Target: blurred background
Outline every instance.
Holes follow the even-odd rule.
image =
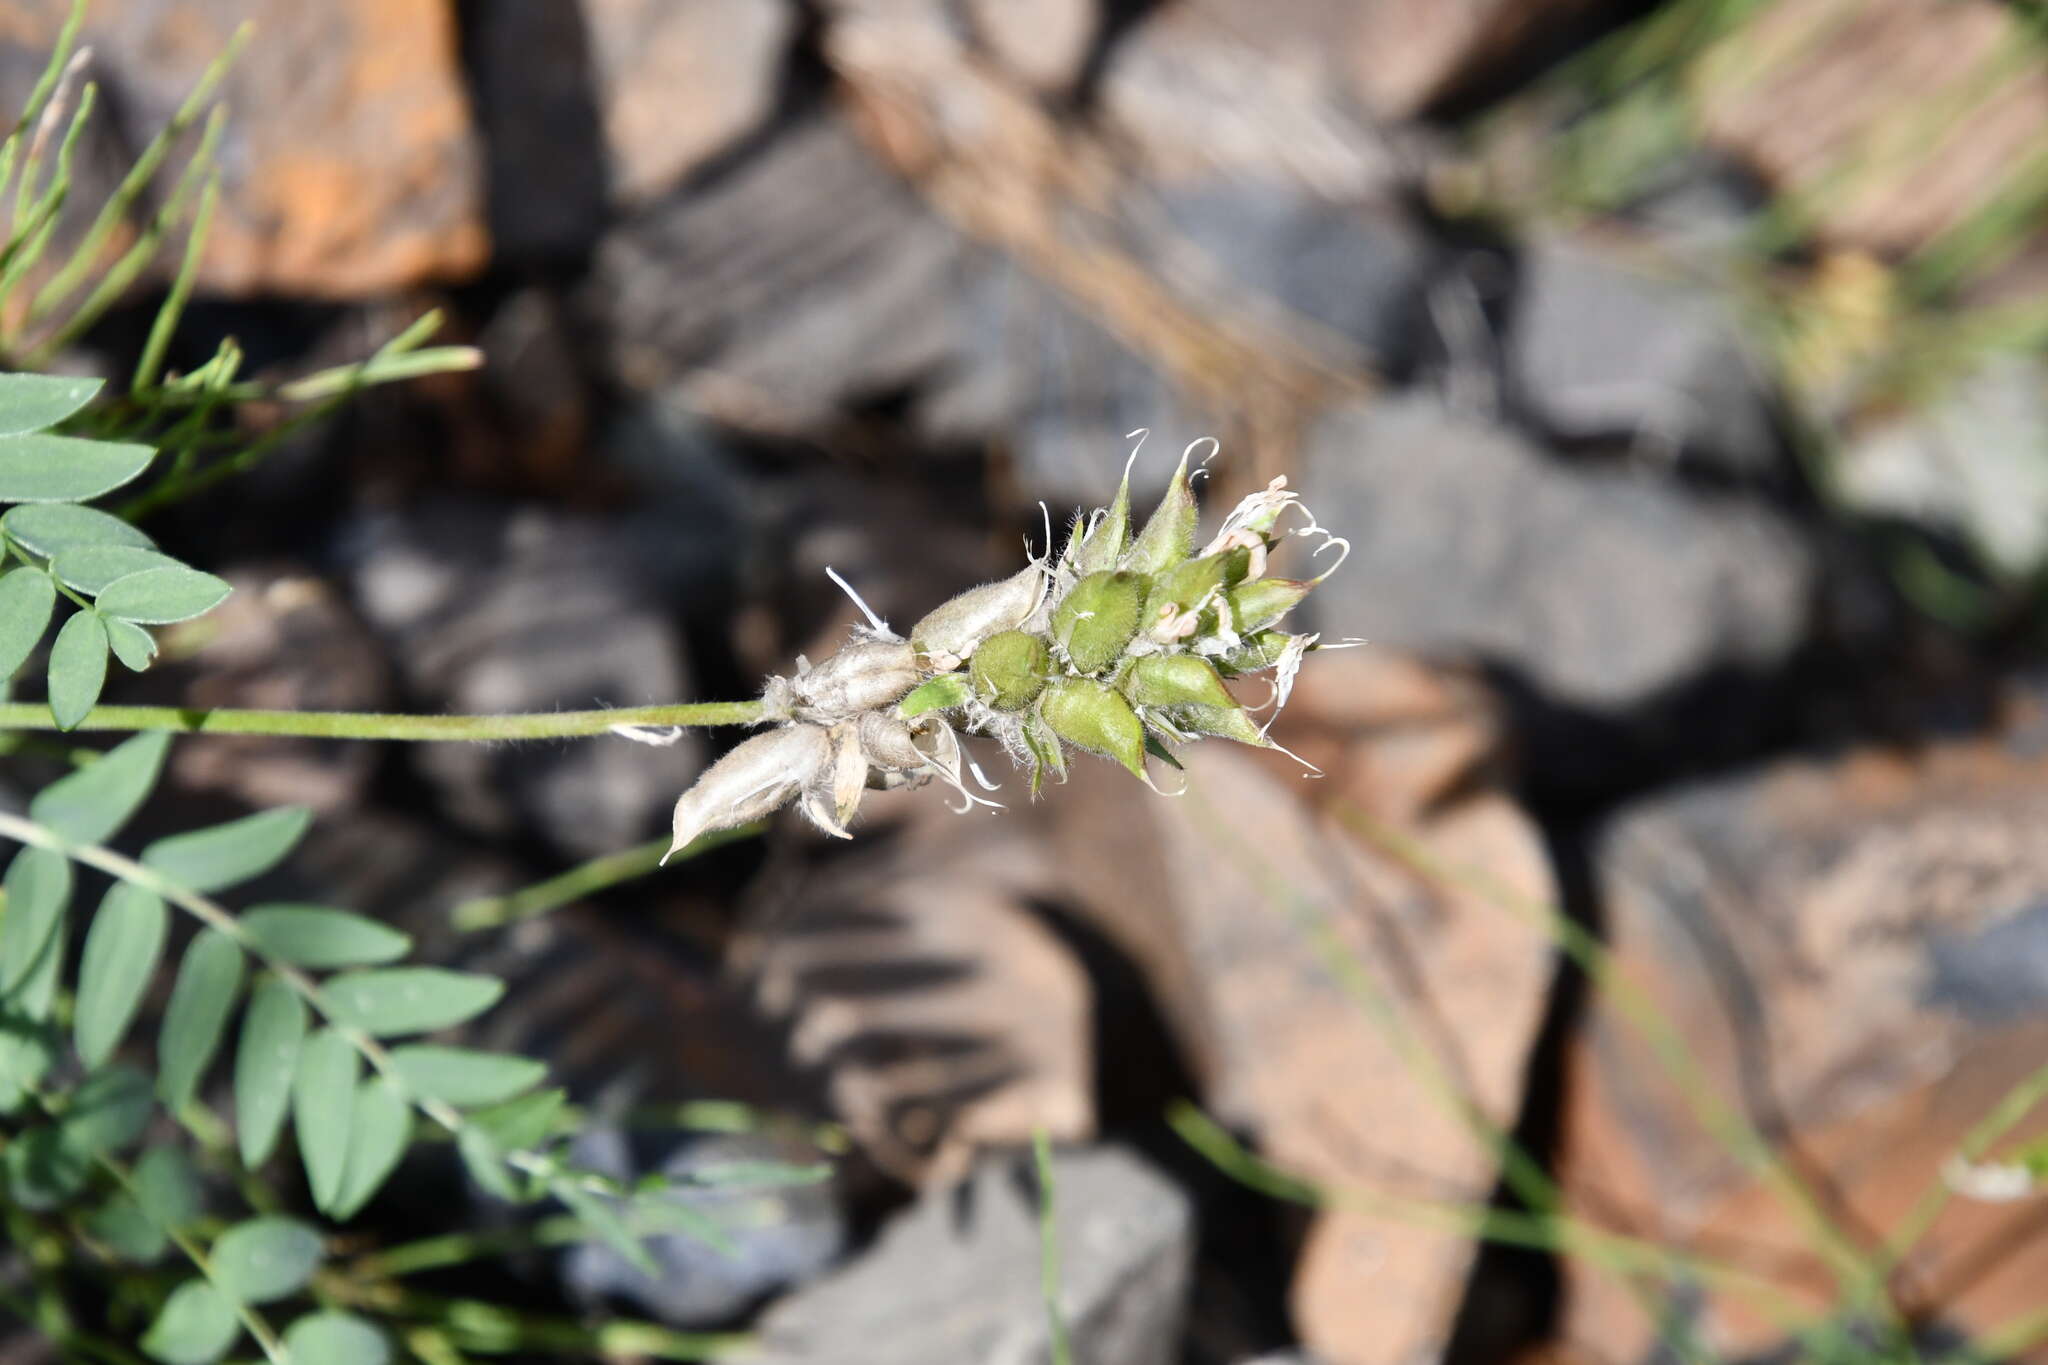
[[[84,31],[106,109],[77,155],[96,203],[246,18],[259,27],[223,85],[222,193],[171,367],[190,370],[232,335],[256,375],[281,379],[357,357],[433,308],[484,367],[376,391],[151,529],[242,589],[111,701],[468,713],[743,698],[858,620],[827,564],[898,624],[1021,562],[1020,539],[1110,496],[1139,427],[1141,500],[1191,440],[1216,436],[1208,512],[1284,473],[1353,554],[1314,597],[1312,628],[1367,646],[1311,656],[1276,736],[1327,773],[1200,745],[1178,801],[1091,760],[1035,804],[1010,777],[1001,814],[952,815],[931,791],[875,798],[849,846],[786,825],[519,922],[491,897],[655,837],[679,791],[733,735],[482,748],[187,739],[172,755],[181,813],[303,801],[321,818],[290,874],[302,896],[403,921],[438,953],[515,977],[487,1037],[549,1055],[611,1127],[588,1156],[625,1172],[809,1145],[799,1130],[705,1136],[708,1100],[837,1125],[832,1183],[738,1202],[732,1257],[676,1238],[652,1281],[596,1248],[453,1269],[451,1283],[575,1317],[758,1329],[757,1359],[839,1365],[1049,1361],[1027,1141],[1056,1139],[1065,1309],[1077,1360],[1109,1365],[1650,1360],[1675,1319],[1717,1360],[1791,1359],[1787,1324],[1710,1272],[1666,1294],[1555,1217],[1760,1277],[1810,1317],[1838,1312],[1835,1250],[1881,1247],[1998,1098],[2048,1057],[2048,355],[2048,10],[2023,0],[94,0]],[[1876,1270],[1933,1358],[1973,1340],[2025,1358],[2048,1277],[2042,1202],[1951,1201]],[[21,104],[69,6],[0,5],[0,95]],[[175,262],[61,360],[125,373]],[[393,1235],[480,1219],[424,1168],[368,1215]],[[1552,1216],[1514,1248],[1472,1234],[1486,1209]],[[1596,935],[1625,991],[1574,968]]]

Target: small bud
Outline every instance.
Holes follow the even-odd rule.
[[[1134,705],[1161,707],[1191,705],[1233,708],[1238,703],[1225,688],[1214,667],[1199,657],[1187,654],[1158,654],[1138,658],[1122,681],[1121,691]]]
[[[1100,572],[1084,577],[1069,590],[1052,616],[1053,639],[1061,645],[1074,669],[1085,674],[1097,673],[1115,663],[1136,632],[1149,583],[1143,576],[1128,572]]]
[[[1289,579],[1261,579],[1240,584],[1227,592],[1237,631],[1247,634],[1263,630],[1275,624],[1306,597],[1314,585],[1308,581]]]
[[[907,720],[934,711],[951,709],[965,704],[973,694],[968,677],[958,673],[946,673],[930,679],[905,696],[895,709],[898,717]]]
[[[747,739],[706,770],[675,805],[672,824],[672,844],[663,861],[707,831],[738,826],[764,817],[786,804],[826,771],[833,758],[833,747],[825,729],[811,725],[786,725]]]
[[[984,641],[973,657],[971,669],[976,694],[995,710],[1009,712],[1023,710],[1043,689],[1050,666],[1050,657],[1045,643],[1037,636],[1014,630],[999,633]]]
[[[1055,734],[1079,747],[1117,760],[1144,781],[1145,729],[1127,702],[1111,688],[1087,678],[1068,678],[1050,684],[1039,701],[1039,713]]]
[[[1035,561],[1017,574],[998,582],[977,587],[948,600],[919,621],[910,633],[911,646],[932,671],[950,671],[972,656],[989,636],[1021,626],[1039,607],[1046,591],[1046,576],[1041,564]]]
[[[1191,552],[1198,515],[1187,472],[1187,459],[1184,455],[1160,503],[1140,533],[1123,562],[1123,567],[1147,574],[1157,574],[1187,559]]]
[[[852,643],[821,663],[802,669],[789,683],[797,702],[793,713],[799,720],[829,724],[896,703],[919,684],[923,676],[915,664],[912,648],[907,642],[892,640],[871,640]]]

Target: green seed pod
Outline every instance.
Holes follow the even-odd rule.
[[[1273,746],[1242,706],[1228,707],[1204,706],[1189,706],[1176,709],[1173,713],[1174,724],[1190,733],[1227,738],[1253,747],[1268,748]]]
[[[1037,609],[1045,594],[1046,576],[1041,564],[1034,562],[1013,577],[969,590],[945,602],[919,621],[910,633],[910,645],[920,660],[934,671],[947,672],[969,658],[989,636],[1021,626]]]
[[[1047,687],[1039,702],[1039,714],[1056,735],[1081,748],[1115,759],[1143,781],[1145,744],[1144,728],[1127,702],[1109,687],[1089,679],[1071,678],[1058,680]]]
[[[1243,546],[1181,563],[1158,577],[1147,605],[1147,616],[1160,616],[1163,605],[1171,603],[1179,616],[1194,611],[1208,600],[1211,595],[1245,579],[1251,551]]]
[[[1160,503],[1140,533],[1123,563],[1125,568],[1148,574],[1158,574],[1188,559],[1192,550],[1198,513],[1187,475],[1187,462],[1184,456]]]
[[[981,643],[970,664],[975,693],[997,711],[1013,712],[1024,709],[1042,690],[1051,665],[1047,646],[1039,637],[1014,630],[996,634]]]
[[[1143,575],[1127,572],[1097,572],[1079,580],[1060,603],[1052,617],[1053,638],[1064,647],[1070,663],[1079,673],[1094,674],[1108,667],[1119,658],[1137,630],[1149,583]]]
[[[1120,684],[1122,692],[1134,705],[1164,707],[1190,705],[1217,708],[1234,708],[1238,703],[1224,687],[1215,669],[1209,662],[1191,654],[1159,654],[1142,657],[1135,662]]]
[[[1306,597],[1314,585],[1308,581],[1288,579],[1261,579],[1231,588],[1226,594],[1232,610],[1234,627],[1242,634],[1263,630],[1275,624]]]
[[[1128,469],[1114,502],[1096,522],[1085,538],[1079,540],[1070,552],[1068,566],[1075,573],[1081,575],[1114,568],[1132,541]]]
[[[1294,636],[1273,630],[1264,630],[1246,634],[1238,648],[1232,650],[1214,661],[1220,671],[1226,678],[1277,666]]]
[[[951,709],[965,704],[972,695],[972,689],[968,678],[958,673],[948,673],[930,679],[905,696],[895,709],[900,718],[908,720],[931,711]]]

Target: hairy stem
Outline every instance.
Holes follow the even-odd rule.
[[[439,716],[374,713],[187,708],[146,706],[96,706],[74,730],[83,731],[169,731],[177,733],[239,734],[427,742],[442,741],[509,741],[602,735],[623,724],[644,727],[695,727],[751,724],[761,718],[760,702],[697,703],[543,713]],[[0,730],[57,729],[50,707],[41,703],[0,703]]]

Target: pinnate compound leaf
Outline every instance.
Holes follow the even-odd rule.
[[[411,949],[411,937],[378,921],[354,913],[313,906],[289,905],[258,905],[240,917],[244,929],[265,954],[304,968],[319,970],[375,965],[400,959]]]
[[[56,602],[56,589],[48,574],[38,568],[24,566],[14,569],[0,577],[0,678],[11,678],[32,653],[47,629]]]
[[[316,1208],[332,1215],[342,1188],[351,1144],[352,1118],[359,1068],[358,1052],[346,1037],[331,1028],[314,1033],[301,1047],[293,1087],[293,1116],[300,1152]]]
[[[162,900],[153,893],[125,882],[110,887],[89,927],[82,952],[73,1023],[74,1045],[88,1068],[104,1064],[125,1036],[160,961],[168,926],[168,912]]]
[[[173,1292],[141,1341],[143,1351],[166,1365],[208,1365],[224,1356],[241,1329],[233,1305],[214,1286],[204,1281],[194,1280],[182,1284]]]
[[[175,1113],[189,1102],[221,1042],[227,1021],[239,995],[245,968],[242,950],[232,939],[211,928],[201,933],[186,951],[169,1000],[159,1038],[158,1092],[166,1108]]]
[[[86,595],[95,595],[120,578],[154,569],[183,567],[177,560],[152,549],[130,546],[96,545],[80,545],[61,548],[50,564],[50,571],[63,583]]]
[[[35,433],[0,437],[0,501],[15,503],[69,503],[87,501],[125,485],[145,470],[156,453],[150,446]]]
[[[167,733],[149,733],[134,736],[106,752],[89,765],[46,786],[30,803],[30,817],[74,842],[84,844],[102,843],[119,830],[154,790],[171,739]]]
[[[504,983],[492,977],[431,967],[407,967],[346,973],[326,981],[323,992],[332,1019],[378,1036],[396,1036],[433,1031],[459,1024],[489,1009],[504,994]]]
[[[169,624],[199,616],[215,607],[231,593],[231,585],[216,576],[173,563],[168,566],[142,569],[109,582],[97,595],[98,608],[108,615],[139,624]]]
[[[73,546],[98,545],[152,548],[154,543],[148,535],[117,517],[94,508],[62,503],[17,505],[0,518],[0,527],[21,546],[47,558]]]
[[[104,617],[103,622],[107,630],[110,648],[115,657],[131,671],[138,672],[146,670],[157,653],[157,641],[147,630],[130,622],[112,617]]]
[[[77,413],[97,394],[104,384],[103,379],[24,373],[0,373],[0,437],[44,430]]]
[[[460,1106],[490,1105],[505,1101],[538,1084],[546,1075],[546,1064],[525,1057],[422,1044],[397,1047],[391,1055],[401,1082],[415,1094]]]
[[[322,1312],[302,1317],[291,1324],[284,1334],[284,1345],[293,1365],[388,1365],[392,1358],[388,1341],[378,1329],[361,1317],[342,1312]]]
[[[261,1304],[288,1296],[304,1286],[322,1259],[323,1251],[321,1235],[306,1224],[286,1217],[266,1216],[242,1222],[222,1233],[213,1246],[210,1259],[216,1280],[227,1294],[247,1304]]]
[[[141,862],[180,886],[204,893],[216,891],[254,878],[282,861],[294,848],[310,822],[310,811],[299,807],[286,807],[260,813],[201,830],[172,836],[152,843],[143,853]]]
[[[108,664],[109,642],[105,625],[94,612],[80,611],[73,614],[60,629],[51,648],[48,669],[49,706],[60,730],[74,729],[95,707],[104,685]]]
[[[338,1197],[328,1212],[335,1221],[348,1221],[371,1200],[396,1167],[410,1141],[413,1127],[413,1110],[387,1078],[377,1077],[365,1080],[356,1091],[351,1111],[345,1168]]]
[[[293,1082],[307,1027],[307,1009],[296,992],[285,982],[272,976],[257,984],[244,1018],[235,1064],[234,1095],[239,1150],[244,1166],[253,1170],[269,1158],[278,1140],[290,1106]]]

